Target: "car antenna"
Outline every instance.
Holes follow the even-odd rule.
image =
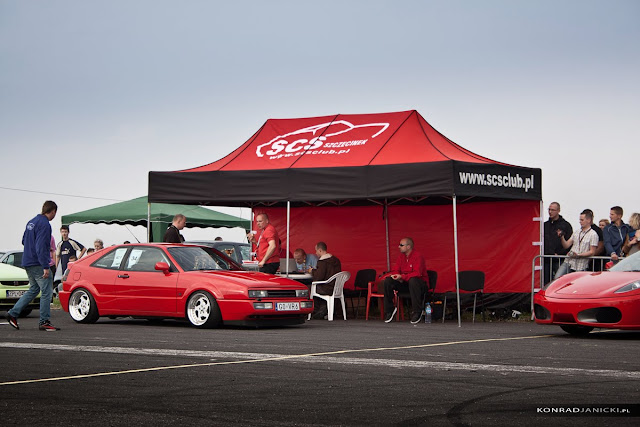
[[[127,229],[137,242],[137,243],[141,243],[140,242],[135,235],[129,228],[126,224],[124,224],[126,229]]]

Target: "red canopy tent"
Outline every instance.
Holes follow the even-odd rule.
[[[466,150],[435,130],[416,110],[402,112],[289,119],[270,119],[246,142],[227,156],[210,164],[182,171],[149,173],[149,201],[153,202],[251,207],[255,213],[266,212],[289,248],[303,247],[309,252],[319,240],[327,242],[329,251],[340,258],[344,269],[354,272],[363,268],[375,268],[380,272],[386,270],[397,256],[397,242],[404,236],[412,237],[427,260],[428,268],[439,272],[437,292],[453,291],[457,289],[456,270],[483,270],[486,274],[485,292],[492,293],[526,294],[530,291],[531,261],[540,251],[541,170],[510,165],[492,160]]]

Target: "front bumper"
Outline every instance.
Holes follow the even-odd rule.
[[[631,329],[640,329],[640,298],[636,296],[613,298],[600,298],[596,299],[582,298],[565,299],[561,298],[551,298],[544,295],[537,295],[534,299],[534,311],[536,323],[541,324],[564,325],[580,325],[598,328]]]

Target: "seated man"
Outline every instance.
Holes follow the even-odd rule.
[[[307,271],[312,275],[313,281],[324,281],[341,271],[341,263],[338,258],[327,252],[327,246],[325,242],[318,242],[315,247],[316,253],[318,259],[316,268],[309,267]],[[314,298],[314,313],[312,317],[315,319],[321,319],[327,315],[328,311],[326,303],[322,298]],[[335,283],[332,282],[316,286],[316,293],[324,295],[332,295]]]
[[[414,241],[410,238],[406,237],[401,240],[399,246],[400,253],[394,267],[384,282],[384,304],[385,322],[390,323],[398,308],[393,306],[394,290],[408,289],[410,293],[412,308],[411,323],[416,324],[420,322],[423,312],[423,302],[425,293],[428,288],[428,277],[425,260],[421,254],[414,250]]]
[[[307,272],[311,268],[317,268],[318,257],[313,254],[307,254],[303,249],[299,248],[295,250],[293,256],[296,262],[296,271],[303,273]]]

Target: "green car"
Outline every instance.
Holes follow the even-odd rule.
[[[0,263],[0,311],[8,311],[29,288],[29,283],[27,274],[25,270],[8,264]],[[40,293],[21,313],[19,317],[24,317],[30,314],[33,309],[39,309]]]

